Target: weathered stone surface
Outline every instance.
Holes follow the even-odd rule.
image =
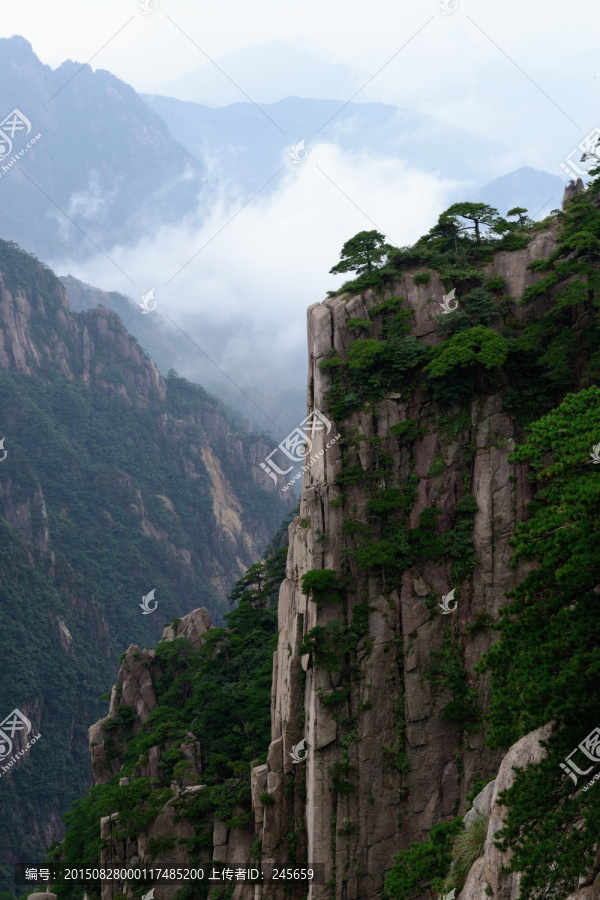
[[[564,210],[568,203],[575,195],[584,191],[584,184],[582,179],[578,178],[577,180],[571,180],[564,190],[562,201],[562,209]]]
[[[148,650],[141,650],[135,645],[130,645],[127,651],[119,673],[119,681],[122,686],[121,699],[121,705],[133,707],[140,722],[145,722],[157,703],[149,667],[150,656]]]
[[[480,814],[489,818],[495,786],[495,779],[487,784],[485,788],[474,798],[472,808],[465,815],[463,821],[465,825],[469,823]]]
[[[398,849],[425,837],[432,825],[465,808],[465,797],[477,777],[494,777],[501,755],[486,749],[480,733],[468,732],[462,742],[456,726],[439,715],[453,696],[443,684],[434,690],[425,675],[435,652],[441,651],[448,618],[432,608],[431,595],[441,596],[452,590],[449,568],[432,562],[404,573],[400,590],[387,589],[378,572],[356,572],[345,604],[320,606],[306,599],[299,587],[304,572],[321,568],[343,570],[342,546],[355,546],[342,530],[345,516],[367,523],[368,480],[347,486],[344,508],[330,505],[342,495],[335,481],[342,467],[340,442],[323,453],[304,475],[300,517],[311,522],[305,529],[292,522],[286,576],[279,596],[279,639],[274,661],[272,739],[265,781],[276,802],[262,813],[255,812],[255,825],[263,841],[263,859],[285,860],[284,839],[299,817],[306,822],[306,858],[325,865],[325,878],[334,880],[337,900],[370,900],[381,896],[384,875]],[[473,535],[478,560],[472,581],[462,584],[459,605],[452,619],[465,646],[465,666],[484,709],[489,700],[489,680],[472,672],[493,636],[485,629],[468,638],[463,629],[479,612],[495,615],[524,570],[507,567],[511,552],[508,541],[515,524],[523,518],[533,489],[522,469],[507,460],[514,446],[514,424],[498,396],[487,396],[471,404],[471,428],[452,440],[439,431],[429,399],[421,390],[407,403],[393,390],[372,410],[355,411],[337,430],[366,437],[346,444],[344,465],[368,469],[375,463],[373,437],[382,438],[381,449],[393,458],[392,476],[386,484],[402,485],[413,468],[419,478],[408,527],[417,528],[422,510],[435,505],[441,510],[440,528],[451,528],[456,503],[463,495],[469,446],[474,445],[469,488],[478,505]],[[328,376],[318,364],[332,349],[343,356],[356,335],[347,325],[348,318],[367,319],[369,308],[381,302],[370,290],[359,296],[341,295],[311,306],[308,312],[309,379],[308,410],[317,408],[327,414]],[[300,640],[315,626],[351,622],[354,608],[363,601],[369,605],[369,634],[357,643],[355,660],[361,675],[346,703],[335,699],[343,681],[339,672],[318,668],[310,655],[297,656]],[[413,272],[403,274],[382,298],[402,297],[414,312],[411,333],[433,346],[441,340],[436,321],[445,289],[435,271],[428,285],[415,285]],[[514,300],[541,276],[527,268],[532,260],[550,255],[557,243],[553,230],[536,235],[525,250],[496,254],[485,272],[502,275]],[[303,736],[307,744],[305,802],[283,790],[282,779],[295,777],[288,750]],[[407,449],[390,432],[390,426],[409,418],[418,420],[420,437]],[[334,790],[333,775],[342,764],[352,790]],[[314,886],[310,900],[329,898],[330,888]],[[431,463],[441,456],[445,471],[430,477]],[[349,713],[355,735],[340,723]],[[323,435],[316,435],[314,453],[323,449]],[[458,744],[462,744],[462,772],[456,762]],[[263,766],[254,778],[265,784]],[[521,319],[525,310],[515,306],[514,315]]]
[[[481,900],[491,889],[494,900],[516,900],[519,894],[520,873],[504,873],[501,869],[509,863],[510,856],[501,852],[494,844],[495,834],[502,826],[507,813],[506,807],[498,805],[497,800],[500,793],[512,786],[515,777],[514,770],[539,761],[546,754],[540,743],[548,738],[551,732],[551,725],[546,725],[527,735],[511,747],[501,763],[496,777],[492,785],[488,785],[474,800],[474,807],[489,815],[488,831],[483,855],[470,870],[463,888],[458,896],[458,900]]]
[[[206,608],[202,607],[193,611],[180,619],[175,626],[171,625],[167,626],[163,631],[162,640],[171,641],[176,637],[180,638],[184,638],[191,642],[196,648],[202,643],[203,637],[206,632],[211,626],[210,616]]]
[[[418,578],[413,579],[413,585],[415,593],[420,597],[426,596],[428,592],[427,586],[422,578],[418,576]]]
[[[263,805],[260,801],[260,796],[266,793],[267,783],[267,772],[268,766],[266,764],[252,768],[251,784],[252,804],[255,817],[255,826],[257,830],[261,827],[264,820],[264,809]]]

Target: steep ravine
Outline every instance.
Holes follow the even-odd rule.
[[[0,779],[0,892],[12,888],[10,865],[18,859],[39,859],[49,843],[64,834],[61,818],[73,800],[87,791],[91,779],[86,730],[102,711],[98,697],[111,688],[123,650],[134,640],[151,644],[160,636],[164,622],[204,604],[216,620],[229,609],[227,595],[235,581],[261,553],[291,502],[264,474],[258,465],[272,449],[269,438],[238,429],[218,400],[175,374],[165,379],[115,314],[101,307],[77,315],[70,310],[65,289],[51,271],[13,244],[0,241],[0,466],[0,659],[0,721],[19,708],[43,736],[31,753],[19,758],[11,774]],[[141,613],[140,600],[155,591],[155,615]]]

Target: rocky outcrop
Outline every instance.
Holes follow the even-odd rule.
[[[464,818],[465,825],[479,812],[488,819],[488,828],[483,853],[472,866],[457,900],[479,900],[487,896],[500,900],[515,900],[520,894],[521,873],[509,871],[510,853],[503,853],[495,844],[498,833],[504,825],[507,813],[507,807],[498,803],[499,796],[513,785],[516,770],[538,762],[546,755],[542,745],[550,736],[552,727],[548,724],[527,735],[511,747],[501,762],[497,775],[473,801],[473,807]],[[600,856],[587,875],[578,879],[577,888],[565,900],[596,900],[600,895]]]
[[[155,650],[144,650],[131,644],[122,660],[117,682],[112,689],[108,715],[89,728],[89,745],[95,784],[106,783],[121,767],[126,742],[122,737],[118,728],[120,712],[132,710],[132,729],[134,734],[140,729],[157,703],[152,674]],[[207,630],[211,627],[210,617],[206,608],[199,608],[164,629],[162,640],[171,641],[176,637],[188,639],[195,648],[199,647]],[[189,772],[194,784],[201,772],[200,747],[190,734],[191,738],[180,747],[189,764]],[[160,748],[150,748],[147,763],[142,765],[142,774],[148,777],[157,777],[160,757]],[[110,754],[108,750],[107,740],[110,746]]]
[[[503,826],[508,808],[499,805],[497,801],[500,794],[514,784],[515,770],[540,761],[546,753],[540,743],[547,740],[551,732],[551,726],[547,725],[527,735],[511,747],[501,763],[496,778],[473,800],[473,808],[464,819],[466,823],[478,812],[488,818],[488,828],[483,855],[474,863],[470,870],[463,888],[458,896],[458,900],[480,900],[485,896],[492,896],[497,900],[512,900],[520,895],[520,873],[504,871],[510,861],[510,856],[501,852],[495,845],[496,834]]]
[[[585,187],[582,179],[578,178],[577,180],[571,180],[567,186],[565,187],[562,202],[562,209],[564,210],[569,201],[577,194],[584,191]]]
[[[503,411],[501,396],[485,396],[471,405],[467,425],[455,436],[440,428],[429,400],[418,391],[409,403],[393,393],[370,410],[356,412],[336,427],[344,439],[327,449],[328,434],[317,432],[312,452],[317,461],[305,472],[299,518],[291,525],[287,573],[279,598],[279,640],[273,675],[272,742],[266,767],[255,770],[255,784],[265,786],[275,803],[256,813],[256,829],[262,839],[263,861],[283,860],[286,837],[303,821],[308,862],[324,864],[327,886],[312,886],[311,900],[334,897],[355,900],[381,896],[384,874],[397,850],[425,837],[434,824],[464,810],[466,795],[477,777],[491,778],[499,768],[500,754],[485,749],[481,730],[462,731],[439,715],[452,696],[445,686],[434,690],[425,676],[435,653],[441,653],[448,619],[435,613],[438,600],[452,588],[449,569],[433,561],[404,572],[400,589],[387,590],[379,572],[350,566],[352,586],[344,604],[320,606],[301,592],[301,576],[313,569],[345,570],[354,548],[346,521],[366,524],[370,493],[365,483],[380,451],[393,459],[385,484],[404,486],[412,472],[416,477],[416,499],[408,524],[416,528],[422,511],[434,505],[440,509],[440,529],[449,528],[457,501],[469,491],[477,504],[472,535],[478,560],[471,581],[464,581],[458,607],[450,622],[464,645],[464,665],[482,710],[490,699],[488,679],[474,675],[473,668],[492,641],[489,628],[465,630],[477,617],[494,616],[525,570],[509,568],[509,538],[533,494],[524,470],[507,460],[516,440],[513,419]],[[356,333],[347,326],[348,319],[367,320],[369,308],[382,300],[369,292],[333,297],[308,309],[309,384],[308,407],[328,414],[329,378],[318,364],[334,350],[343,357]],[[350,660],[355,672],[350,691],[340,695],[341,676],[299,652],[302,640],[313,628],[333,622],[347,628],[365,602],[368,607],[368,632],[357,643]],[[428,284],[414,282],[418,272],[406,273],[382,298],[401,297],[414,314],[412,334],[433,346],[440,341],[436,320],[445,288],[434,271]],[[526,268],[532,260],[548,256],[557,245],[553,231],[538,234],[525,250],[497,254],[486,272],[503,276],[508,294],[517,299],[539,276]],[[389,432],[391,427],[408,419],[418,422],[419,436],[410,450]],[[336,482],[343,468],[361,467],[365,477],[347,485],[342,507],[342,489]],[[294,763],[292,748],[303,738],[309,750],[305,764]],[[433,461],[442,458],[444,471],[431,470]],[[511,312],[520,319],[525,311],[514,304]]]
[[[211,627],[211,621],[208,612],[205,608],[199,608],[168,626],[166,626],[163,632],[162,640],[170,641],[176,638],[183,638],[189,641],[196,649],[200,644],[206,631]]]
[[[163,790],[164,799],[162,807],[152,816],[147,825],[133,836],[124,837],[120,829],[120,814],[116,812],[102,818],[100,824],[102,843],[100,866],[105,868],[158,867],[187,867],[191,865],[189,847],[199,837],[194,819],[186,817],[187,806],[207,786],[202,783],[201,747],[190,731],[179,747],[187,766],[179,768],[180,774],[169,790]],[[128,650],[122,663],[117,684],[113,688],[108,716],[98,722],[89,729],[90,752],[93,763],[95,784],[104,784],[121,769],[130,734],[137,733],[156,704],[156,694],[153,686],[155,650],[142,650],[132,645]],[[194,855],[194,865],[212,866],[213,861],[231,867],[247,865],[251,859],[250,848],[255,839],[253,823],[246,823],[244,815],[247,811],[234,806],[233,817],[242,817],[244,823],[235,828],[217,819],[212,824],[212,845],[202,850],[201,861]],[[162,640],[167,642],[179,638],[184,638],[198,649],[211,625],[207,610],[201,607],[165,628]],[[173,750],[173,742],[151,747],[135,768],[135,776],[159,781],[162,754]],[[113,881],[102,884],[102,900],[112,900],[117,894],[130,893],[130,888],[123,882]],[[252,900],[254,889],[241,883],[235,886],[234,900]],[[167,900],[172,894],[172,885],[155,886],[155,900]],[[132,710],[130,733],[119,727],[120,713]],[[119,779],[119,788],[126,788],[131,780],[126,777]]]
[[[465,674],[481,714],[489,703],[489,681],[474,670],[493,638],[487,624],[505,602],[505,594],[522,578],[526,567],[511,569],[509,539],[533,495],[526,470],[508,460],[515,443],[515,426],[498,393],[484,395],[471,403],[458,428],[441,425],[432,401],[419,389],[409,401],[396,392],[334,425],[343,437],[332,444],[327,427],[313,434],[312,464],[305,472],[300,513],[290,526],[286,576],[280,590],[278,612],[279,638],[273,663],[272,738],[266,763],[253,769],[251,783],[253,821],[228,830],[225,821],[212,822],[212,847],[206,849],[206,860],[249,862],[250,848],[261,847],[261,865],[288,864],[293,847],[296,860],[322,865],[325,877],[310,887],[309,900],[365,900],[382,896],[385,874],[398,850],[426,837],[433,825],[465,811],[467,795],[476,781],[494,779],[476,799],[466,821],[479,812],[491,818],[485,856],[473,867],[462,900],[489,885],[504,900],[514,900],[517,883],[501,871],[502,860],[489,837],[501,826],[502,809],[496,802],[499,792],[510,785],[514,767],[538,759],[545,728],[517,743],[506,756],[485,747],[481,727],[462,727],[440,714],[454,697],[447,684],[428,677],[432,664],[442,658],[450,631],[463,650]],[[386,488],[412,484],[415,498],[407,525],[415,530],[425,509],[437,507],[439,531],[452,529],[458,502],[469,494],[476,503],[471,534],[477,560],[471,577],[453,585],[450,564],[429,560],[405,569],[399,582],[389,585],[380,567],[360,568],[355,564],[355,533],[368,525],[373,470]],[[347,319],[365,320],[381,299],[368,292],[334,297],[309,308],[309,411],[317,409],[333,420],[328,404],[329,379],[319,363],[334,351],[343,355],[355,337]],[[433,272],[427,285],[407,272],[383,299],[401,296],[413,311],[413,334],[432,346],[440,340],[436,318],[445,287]],[[108,713],[114,722],[126,696],[140,724],[156,700],[152,687],[153,652],[129,648]],[[188,839],[186,815],[171,817],[203,789],[199,748],[191,734],[184,754],[190,768],[151,826],[180,844]],[[556,245],[553,232],[538,233],[527,249],[496,255],[487,275],[502,275],[508,293],[516,299],[538,276],[526,267],[532,260],[549,255]],[[146,858],[147,830],[124,848],[111,838],[118,832],[117,818],[103,819],[104,865]],[[324,568],[347,576],[338,602],[318,602],[301,591],[302,575]],[[197,644],[210,623],[201,609],[165,628],[164,641],[184,636]],[[97,780],[106,779],[117,770],[102,744],[103,722],[89,731]],[[318,658],[318,644],[304,641],[309,634],[343,636],[342,660]],[[157,777],[163,748],[153,746],[137,770],[147,778]],[[458,606],[446,616],[438,612],[439,599],[453,588],[460,589]],[[410,448],[391,430],[408,419],[418,423]],[[280,896],[280,888],[265,884],[262,897]],[[381,475],[377,454],[385,454],[390,463]],[[342,486],[339,475],[350,470],[357,475]],[[524,310],[514,305],[510,313],[520,319]]]

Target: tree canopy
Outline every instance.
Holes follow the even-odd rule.
[[[344,244],[340,256],[340,262],[330,269],[330,273],[336,274],[354,271],[359,275],[366,273],[372,273],[375,268],[382,265],[392,247],[386,243],[384,235],[375,230],[359,232]]]

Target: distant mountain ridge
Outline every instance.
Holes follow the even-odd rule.
[[[308,153],[317,143],[332,142],[349,154],[365,153],[400,158],[416,171],[437,172],[439,176],[468,184],[480,183],[468,199],[480,199],[496,207],[504,214],[515,205],[526,206],[532,215],[546,215],[552,207],[545,208],[546,201],[556,199],[554,206],[559,206],[565,182],[560,177],[529,167],[523,167],[490,181],[490,160],[501,156],[506,150],[499,142],[487,141],[421,113],[381,103],[349,103],[343,106],[337,100],[291,97],[258,107],[248,102],[239,102],[223,107],[215,108],[164,96],[144,95],[145,102],[166,122],[173,137],[201,161],[218,159],[219,168],[225,179],[234,183],[245,193],[260,189],[283,164],[289,164],[292,146],[303,139],[303,151]],[[467,199],[470,189],[463,184],[456,187],[455,201]],[[265,189],[276,190],[276,182]],[[274,127],[269,120],[277,124],[281,131]]]
[[[334,99],[303,98],[291,96],[258,107],[250,102],[237,102],[224,107],[214,108],[159,95],[142,95],[150,107],[166,122],[173,137],[201,160],[208,156],[217,157],[223,169],[231,169],[231,175],[243,188],[250,172],[254,175],[248,189],[258,187],[284,163],[290,163],[289,149],[304,138],[307,152],[318,143],[327,142],[334,143],[347,153],[369,152],[381,156],[394,156],[404,159],[412,168],[437,172],[444,177],[474,181],[489,177],[489,160],[501,156],[506,150],[499,142],[484,140],[419,112],[380,103],[342,103]]]
[[[216,64],[208,62],[174,80],[156,85],[154,93],[214,106],[223,106],[240,101],[246,96],[261,104],[277,101],[283,96],[322,97],[345,101],[361,87],[358,74],[350,65],[329,62],[277,40],[270,40],[219,56]]]
[[[17,108],[31,122],[33,134],[40,133],[42,137],[0,178],[1,238],[12,240],[44,259],[97,254],[99,246],[105,252],[120,242],[135,241],[151,228],[180,219],[196,211],[196,198],[205,185],[206,172],[201,164],[171,137],[163,121],[151,111],[131,87],[105,70],[96,70],[68,61],[54,70],[42,63],[24,37],[0,38],[0,80],[4,88],[0,121]],[[23,131],[13,135],[15,152],[23,148],[26,136]]]

